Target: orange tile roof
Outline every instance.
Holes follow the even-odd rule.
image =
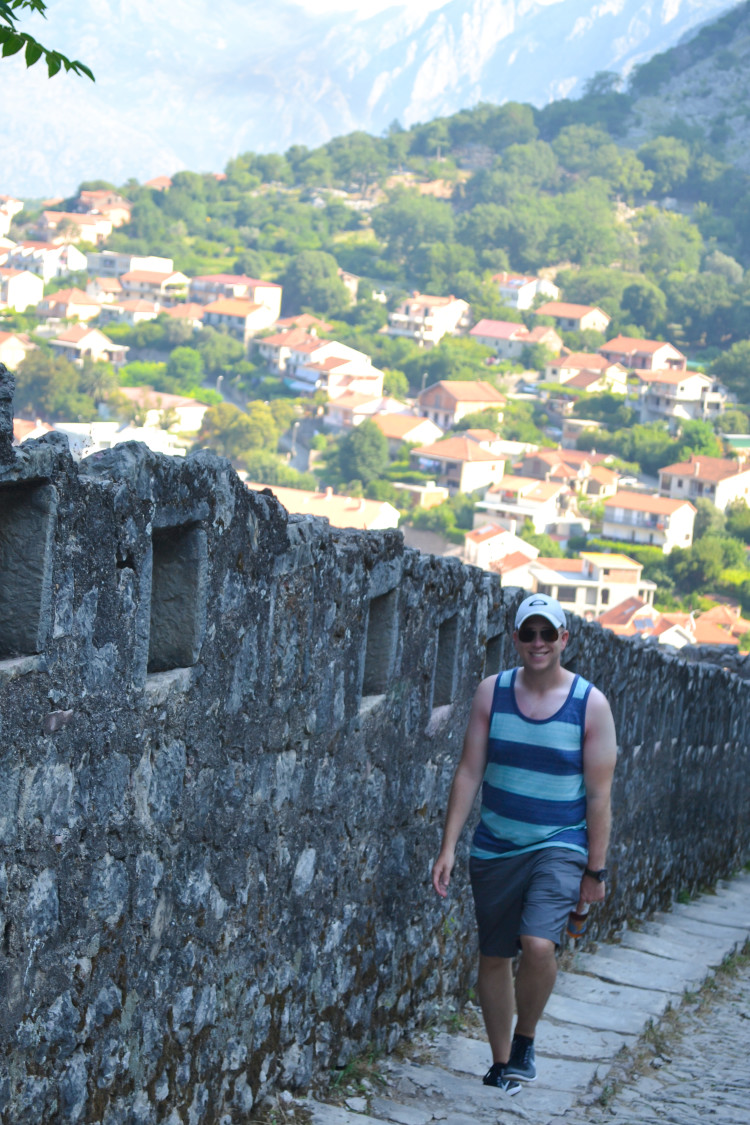
[[[469,332],[469,336],[481,336],[499,340],[525,339],[529,336],[528,330],[523,323],[508,322],[490,319],[481,319]]]
[[[601,373],[584,371],[579,371],[579,373],[565,382],[564,386],[574,389],[586,390],[601,379]]]
[[[247,317],[264,306],[248,300],[240,298],[232,298],[222,297],[204,306],[204,313],[212,312],[219,315],[235,317]]]
[[[627,354],[640,353],[651,354],[665,347],[669,347],[681,354],[673,345],[668,342],[629,337],[618,335],[601,346],[600,351],[617,351]]]
[[[660,370],[642,371],[637,372],[637,377],[641,382],[651,384],[657,384],[661,383],[673,385],[677,385],[689,379],[694,378],[702,379],[707,382],[712,382],[711,378],[700,372],[687,370],[664,369]]]
[[[466,533],[465,539],[478,544],[489,540],[497,536],[506,534],[506,530],[498,525],[489,524],[482,527]]]
[[[582,573],[584,568],[584,561],[580,558],[576,559],[553,557],[545,557],[539,556],[533,561],[544,566],[548,569],[554,570],[570,574]]]
[[[419,397],[421,398],[429,392],[439,388],[454,398],[455,402],[484,402],[505,404],[506,399],[494,386],[483,380],[468,381],[454,380],[442,380],[426,388]]]
[[[45,302],[51,304],[62,303],[73,303],[82,304],[90,306],[99,304],[98,301],[79,289],[75,288],[59,290],[44,298]]]
[[[121,282],[129,281],[138,282],[143,282],[151,284],[161,284],[179,275],[177,271],[162,272],[158,271],[138,270],[133,270],[121,276]]]
[[[33,420],[29,420],[18,418],[13,418],[13,436],[16,441],[20,442],[31,433],[39,428],[46,432],[51,432],[53,428],[51,425],[38,419]]]
[[[206,306],[193,302],[186,302],[161,310],[165,314],[176,319],[185,319],[202,320]]]
[[[489,564],[491,570],[502,575],[529,564],[530,562],[535,561],[532,556],[529,556],[520,551],[516,551],[508,554],[499,559],[494,561]]]
[[[595,353],[573,352],[554,363],[563,368],[571,368],[584,371],[595,371],[600,372],[605,370],[613,364],[603,356]]]
[[[212,275],[198,275],[191,280],[198,281],[214,282],[218,284],[243,285],[256,287],[281,288],[279,284],[243,275],[223,274],[216,274]]]
[[[355,410],[367,403],[381,402],[381,396],[375,396],[354,392],[347,392],[330,401],[329,405],[342,408]]]
[[[457,435],[412,450],[413,454],[429,458],[470,462],[504,461],[503,456],[486,451],[474,441],[463,436]]]
[[[705,481],[719,482],[745,472],[750,472],[750,466],[744,466],[735,460],[698,455],[691,455],[689,462],[675,463],[667,466],[659,470],[659,472],[687,476]]]
[[[366,530],[377,520],[385,507],[393,507],[385,502],[354,498],[329,492],[315,492],[248,481],[247,486],[250,490],[261,491],[268,487],[281,504],[290,512],[296,514],[309,514],[327,517],[332,527],[342,528],[355,528]]]
[[[604,313],[600,308],[593,306],[589,306],[571,303],[552,301],[548,301],[535,310],[538,315],[548,315],[571,319],[578,319],[592,312]]]
[[[495,432],[489,429],[483,429],[469,429],[463,432],[473,440],[480,442],[492,442],[501,440]]]
[[[617,507],[626,510],[641,511],[656,514],[670,515],[685,506],[696,512],[694,507],[688,500],[672,499],[651,494],[623,491],[619,491],[605,500],[605,508]]]
[[[308,333],[301,329],[290,329],[290,330],[263,337],[258,338],[256,342],[259,346],[281,347],[285,347],[296,350],[297,345],[306,343],[311,339]],[[318,340],[318,345],[321,346],[322,342]]]
[[[424,417],[397,413],[374,414],[372,420],[385,436],[393,440],[399,439],[404,440],[408,434],[427,422],[430,426],[434,424]]]

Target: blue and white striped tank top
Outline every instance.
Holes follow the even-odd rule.
[[[549,719],[535,720],[523,716],[516,703],[514,689],[518,668],[504,671],[497,677],[490,719],[487,764],[483,780],[481,818],[474,835],[471,852],[474,857],[488,859],[518,854],[552,846],[568,848],[587,855],[586,798],[583,774],[583,749],[586,705],[592,684],[576,674],[566,701]]]

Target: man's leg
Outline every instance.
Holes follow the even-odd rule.
[[[554,986],[557,973],[557,965],[554,942],[543,938],[526,935],[521,935],[522,954],[516,978],[515,993],[518,1016],[515,1032],[530,1039],[534,1037],[537,1023],[541,1016]]]
[[[485,1025],[494,1063],[507,1063],[510,1053],[512,1024],[515,1005],[511,958],[480,955],[478,977],[478,993]]]

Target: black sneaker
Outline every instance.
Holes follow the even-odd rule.
[[[512,1044],[510,1058],[504,1069],[505,1076],[527,1082],[532,1082],[536,1080],[537,1074],[535,1064],[535,1054],[533,1041],[524,1040],[514,1037]]]
[[[519,1082],[505,1077],[503,1064],[494,1062],[483,1078],[483,1084],[498,1088],[511,1096],[516,1094],[521,1091],[521,1086]]]

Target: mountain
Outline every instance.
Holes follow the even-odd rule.
[[[688,30],[726,9],[726,0],[493,0],[449,0],[439,9],[416,12],[398,5],[369,18],[313,15],[290,0],[209,3],[205,0],[172,0],[167,6],[147,0],[50,0],[48,21],[30,21],[26,27],[45,42],[93,66],[97,83],[61,74],[50,82],[39,64],[28,72],[18,58],[1,61],[3,85],[3,167],[0,190],[28,196],[69,193],[82,179],[103,178],[119,183],[131,176],[143,180],[184,167],[220,170],[231,156],[244,150],[282,151],[295,142],[314,147],[335,135],[358,129],[379,133],[396,117],[407,126],[481,101],[520,100],[542,105],[554,98],[579,93],[586,79],[602,69],[627,73],[633,66],[676,44]]]

